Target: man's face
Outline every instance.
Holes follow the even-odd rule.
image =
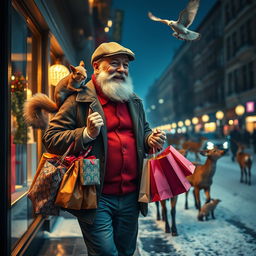
[[[110,80],[121,83],[126,81],[129,71],[129,60],[127,56],[123,54],[119,54],[121,55],[116,55],[108,57],[103,58],[100,62],[95,65],[94,64],[95,73],[96,75],[103,71],[107,72]]]
[[[129,60],[127,56],[123,54],[119,54],[111,57],[106,57],[102,59],[98,62],[93,63],[94,71],[98,85],[100,86],[102,91],[105,96],[114,101],[119,101],[124,102],[128,100],[133,93],[133,86],[131,78],[129,76]]]

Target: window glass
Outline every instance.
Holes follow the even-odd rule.
[[[12,246],[24,234],[32,220],[32,212],[31,205],[26,196],[26,193],[30,185],[36,169],[37,159],[37,143],[36,143],[34,131],[31,127],[27,128],[24,121],[23,114],[23,106],[26,99],[31,96],[32,91],[36,89],[37,83],[32,81],[34,77],[32,70],[32,50],[34,42],[34,38],[23,17],[13,8],[12,13],[11,44],[11,112],[11,180],[11,201],[12,205],[11,210],[12,223],[11,221],[12,239]]]

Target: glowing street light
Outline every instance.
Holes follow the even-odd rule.
[[[245,107],[242,105],[237,105],[235,109],[235,113],[239,116],[243,115],[245,111]]]
[[[162,98],[158,100],[159,105],[160,104],[163,104],[164,102],[164,98],[163,100]]]
[[[179,127],[182,127],[184,125],[182,121],[179,121],[178,124]]]
[[[202,121],[204,122],[208,122],[210,118],[209,117],[207,114],[204,114],[202,117]]]
[[[192,123],[195,125],[198,124],[199,120],[197,117],[193,117],[192,119]]]
[[[185,120],[185,125],[188,126],[192,125],[191,124],[191,121],[188,119]]]
[[[233,120],[229,120],[228,123],[229,125],[233,125],[234,123],[234,121]]]
[[[107,25],[108,27],[112,27],[113,22],[111,21],[113,20],[108,20]]]
[[[224,116],[224,113],[221,111],[217,111],[216,113],[216,117],[218,120],[222,120]]]

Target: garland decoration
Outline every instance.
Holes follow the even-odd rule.
[[[23,106],[25,102],[26,98],[27,84],[27,82],[21,72],[18,72],[11,76],[11,107],[12,115],[16,118],[16,122],[17,126],[15,130],[14,139],[14,144],[26,144],[28,139],[27,132],[27,126],[24,119],[23,114]]]

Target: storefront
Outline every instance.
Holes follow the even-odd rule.
[[[70,63],[76,66],[83,57],[87,70],[91,71],[90,62],[90,57],[95,45],[95,39],[93,35],[94,24],[89,22],[93,14],[91,11],[94,6],[90,6],[88,1],[77,1],[77,8],[86,17],[79,28],[75,27],[80,17],[69,16],[68,20],[65,12],[73,1],[66,1],[66,8],[57,7],[57,1],[42,1],[38,0],[18,1],[3,0],[0,7],[3,14],[5,23],[1,23],[1,30],[5,35],[1,40],[1,51],[0,62],[1,76],[0,97],[3,120],[0,126],[1,132],[1,177],[0,182],[1,224],[0,255],[32,255],[35,248],[39,246],[43,238],[43,231],[54,223],[54,218],[45,218],[33,215],[32,206],[26,195],[35,173],[38,162],[44,149],[42,143],[42,131],[26,126],[23,116],[23,105],[26,100],[38,91],[51,96],[54,89],[53,85],[49,83],[48,74],[50,65],[55,64],[57,60],[67,67]],[[74,33],[78,33],[83,43],[83,48],[77,40],[72,40]],[[66,26],[67,22],[71,26]]]

